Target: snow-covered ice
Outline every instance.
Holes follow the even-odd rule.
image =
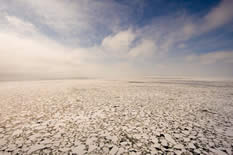
[[[51,153],[58,154],[138,154],[225,154],[232,155],[233,151],[233,82],[227,81],[207,81],[184,79],[152,79],[141,79],[133,81],[89,80],[61,80],[39,81],[22,81],[0,82],[0,154],[47,154]]]

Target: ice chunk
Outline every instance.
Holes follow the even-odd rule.
[[[167,147],[168,145],[167,141],[166,140],[162,140],[161,143],[162,146]]]
[[[30,154],[34,152],[42,149],[46,147],[46,146],[39,144],[38,144],[31,146],[31,147],[28,152],[28,154]]]
[[[118,149],[118,147],[116,146],[114,146],[109,153],[109,154],[114,155],[117,153]]]
[[[181,144],[178,144],[173,147],[178,150],[181,150],[185,147]]]
[[[164,135],[166,140],[171,143],[174,144],[176,144],[175,140],[168,134],[166,134]]]
[[[88,150],[88,152],[91,152],[97,148],[97,146],[92,144],[93,145],[89,145]]]
[[[2,139],[0,139],[0,147],[5,145],[7,142],[6,140]]]
[[[76,153],[80,155],[84,154],[86,152],[85,149],[85,145],[79,145],[79,146],[72,149],[72,153]]]
[[[125,151],[125,149],[123,148],[119,148],[117,154],[118,155],[120,155],[124,153]]]
[[[226,153],[218,149],[210,149],[210,151],[217,154],[218,155],[228,155]]]
[[[188,148],[195,149],[196,148],[194,144],[193,143],[189,143]]]
[[[17,130],[13,132],[12,136],[17,136],[18,137],[22,132],[22,130]]]

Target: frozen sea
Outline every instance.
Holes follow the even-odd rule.
[[[182,154],[187,155],[192,154],[233,155],[233,81],[198,80],[181,78],[150,78],[131,80],[76,79],[66,80],[14,81],[4,81],[0,82],[0,154],[89,154],[93,155],[98,154],[108,154],[115,155],[128,154],[132,155],[151,154]]]

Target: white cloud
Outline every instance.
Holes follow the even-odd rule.
[[[29,33],[37,33],[38,30],[37,29],[34,25],[28,22],[23,21],[20,19],[14,16],[6,16],[7,22],[8,23],[7,28],[10,29],[14,29],[14,31],[17,31],[19,33],[24,33],[22,34]]]
[[[186,59],[188,62],[192,62],[204,64],[208,65],[218,63],[224,64],[229,63],[233,64],[233,51],[218,51],[214,52],[206,53],[198,55],[193,54],[189,56],[186,57]]]
[[[140,57],[142,60],[143,56],[145,59],[145,57],[147,58],[151,56],[156,53],[157,49],[157,47],[154,41],[148,40],[142,40],[141,43],[139,43],[136,47],[132,48],[129,52],[129,56],[132,57]]]
[[[121,5],[111,0],[104,0],[100,1],[96,0],[71,0],[67,1],[61,0],[51,0],[47,1],[35,0],[15,0],[17,1],[3,2],[2,12],[6,12],[20,18],[24,18],[29,19],[33,22],[46,27],[55,32],[59,35],[64,36],[72,36],[85,37],[88,32],[88,37],[94,37],[90,34],[95,34],[101,35],[101,32],[96,31],[97,28],[102,27],[106,30],[118,30],[122,22],[126,22],[128,18],[127,15],[129,11],[129,8]]]
[[[41,74],[50,76],[57,73],[65,74],[71,70],[78,70],[77,66],[78,68],[79,63],[78,59],[74,60],[75,58],[79,56],[79,53],[70,53],[68,54],[64,51],[68,50],[52,42],[46,42],[43,40],[33,40],[30,38],[24,38],[15,35],[11,33],[0,33],[0,39],[1,45],[0,49],[1,51],[0,56],[1,68],[1,72],[10,72],[32,74],[41,75]],[[14,44],[12,47],[12,43]]]
[[[231,0],[221,0],[219,4],[208,12],[205,16],[199,19],[196,17],[189,16],[186,18],[190,18],[187,22],[184,23],[183,30],[184,36],[185,39],[189,39],[191,37],[200,35],[204,33],[209,32],[226,24],[232,21],[233,21],[233,1]]]
[[[196,31],[196,26],[195,25],[191,23],[188,23],[184,25],[183,30],[184,36],[188,38],[196,33],[197,29]]]
[[[80,1],[80,5],[76,5],[73,1],[53,0],[46,1],[34,0],[35,1],[27,0],[17,0],[15,5],[24,5],[26,10],[31,12],[32,16],[33,14],[37,20],[42,23],[47,25],[58,32],[59,33],[66,33],[72,31],[75,27],[78,29],[82,28],[82,30],[89,27],[88,20],[90,20],[86,18],[90,17],[87,15],[88,10],[83,10],[86,8],[82,6],[83,1]]]
[[[90,75],[91,73],[91,68],[93,68],[92,73],[96,65],[95,62],[89,63],[85,63],[85,60],[91,59],[95,59],[95,54],[89,54],[90,51],[88,49],[78,48],[73,49],[62,45],[40,33],[36,27],[31,23],[27,21],[24,21],[14,16],[10,16],[6,14],[5,15],[0,26],[0,40],[1,44],[0,49],[0,75],[4,75],[9,78],[10,77],[15,76],[15,78],[24,76],[29,77],[63,77]]]
[[[108,36],[102,41],[102,45],[106,52],[114,52],[114,53],[119,55],[126,54],[129,50],[130,46],[135,38],[135,34],[130,29],[126,31],[122,31],[112,36]]]
[[[40,34],[36,30],[33,37],[22,31],[25,28],[20,29],[22,25],[31,25],[26,22],[12,17],[16,22],[19,25],[18,29],[11,28],[6,31],[0,31],[0,40],[1,44],[0,49],[0,73],[1,77],[5,77],[7,79],[14,78],[12,79],[23,78],[47,78],[85,76],[111,76],[115,77],[120,76],[129,76],[137,72],[133,66],[126,62],[119,62],[106,64],[106,63],[102,61],[110,56],[102,51],[103,46],[99,46],[88,48],[73,48],[65,47],[59,44],[55,41],[51,40]],[[114,41],[118,42],[120,37],[115,38],[119,38]],[[122,36],[121,32],[119,36]]]
[[[216,7],[211,10],[204,18],[204,21],[202,29],[205,31],[208,31],[221,26],[228,23],[229,22],[233,20],[233,1],[231,0],[222,0],[220,4]]]
[[[138,27],[129,23],[130,8],[111,0],[81,0],[77,1],[73,0],[66,1],[60,0],[41,1],[37,0],[33,1],[29,0],[16,0],[10,1],[0,2],[0,40],[1,44],[0,49],[0,75],[10,75],[47,76],[55,77],[64,76],[104,76],[109,75],[114,76],[129,75],[162,73],[165,74],[174,74],[197,73],[200,69],[204,73],[208,74],[208,69],[205,70],[204,66],[213,65],[215,69],[217,64],[226,64],[231,68],[233,60],[232,51],[221,51],[198,55],[193,50],[186,41],[230,22],[233,16],[232,7],[232,1],[228,0],[224,0],[201,19],[187,14],[177,14],[170,16],[160,16],[144,26]],[[76,46],[69,46],[69,44],[61,43],[59,39],[69,40]],[[91,41],[90,47],[83,46],[79,41]],[[205,46],[202,50],[205,51]]]
[[[154,54],[155,54],[158,49],[156,45],[154,40],[150,40],[143,37],[144,38],[140,38],[138,34],[130,29],[129,29],[125,31],[122,31],[114,35],[107,36],[102,42],[102,47],[99,48],[101,48],[105,51],[107,55],[121,58],[130,59],[132,60],[132,58],[137,59],[148,58]],[[137,40],[136,42],[134,41]]]
[[[217,51],[219,52],[214,52],[201,55],[200,58],[201,62],[204,64],[211,64],[220,62],[221,63],[233,63],[233,51]]]

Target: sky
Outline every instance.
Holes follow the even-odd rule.
[[[233,0],[146,0],[51,0],[47,1],[37,0],[0,0],[0,79],[35,78],[90,77],[116,77],[155,76],[182,76],[205,77],[222,77],[233,78]]]

